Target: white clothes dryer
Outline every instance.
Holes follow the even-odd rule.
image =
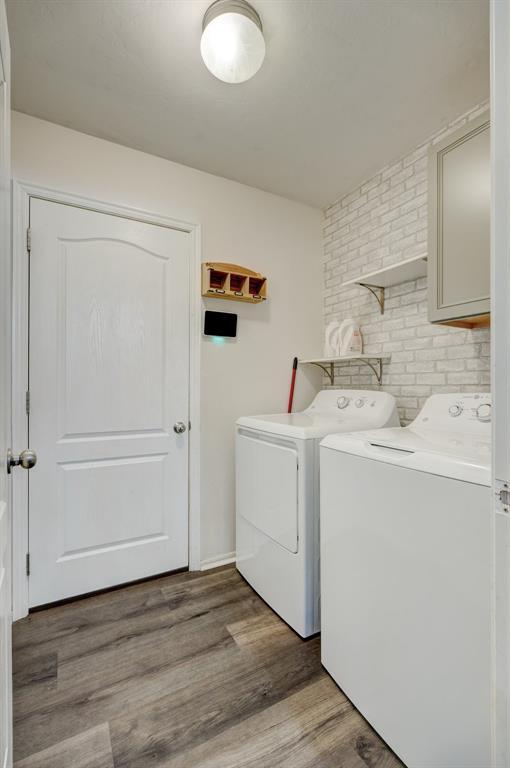
[[[319,392],[309,407],[301,413],[242,417],[237,422],[236,447],[236,562],[238,570],[263,599],[303,638],[319,632],[319,442],[328,433],[399,425],[395,399],[387,393],[376,391],[342,390],[329,389]]]

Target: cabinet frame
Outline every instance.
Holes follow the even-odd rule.
[[[428,238],[428,314],[430,322],[449,324],[459,327],[478,327],[490,324],[490,295],[485,295],[452,304],[445,304],[443,297],[443,284],[442,277],[444,260],[443,245],[442,189],[443,177],[443,161],[447,153],[485,131],[490,129],[490,114],[488,108],[479,116],[431,147],[429,154],[428,176],[429,182]],[[491,243],[487,243],[488,253]]]

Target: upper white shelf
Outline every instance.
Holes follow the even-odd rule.
[[[399,284],[414,280],[427,274],[427,256],[416,256],[379,270],[368,273],[352,279],[344,283],[339,287],[344,287],[355,284],[360,285],[368,285],[379,288],[387,288]]]
[[[352,279],[342,284],[339,288],[344,288],[353,285],[359,285],[364,287],[372,293],[379,303],[381,314],[384,314],[385,293],[385,289],[395,285],[414,280],[427,274],[427,257],[424,255],[408,259],[387,267]]]

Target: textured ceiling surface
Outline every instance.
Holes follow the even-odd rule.
[[[13,107],[23,112],[322,208],[384,165],[416,146],[441,126],[489,96],[489,0],[251,0],[262,18],[267,45],[266,61],[255,78],[239,86],[218,82],[205,68],[199,53],[202,17],[209,3],[202,0],[7,0],[13,62]]]

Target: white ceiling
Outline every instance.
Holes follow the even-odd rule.
[[[323,208],[391,160],[414,148],[442,125],[489,96],[489,0],[251,0],[262,18],[267,45],[267,59],[258,74],[244,85],[229,85],[219,82],[204,68],[199,51],[202,18],[209,0],[7,0],[13,60],[13,108],[94,135]]]

